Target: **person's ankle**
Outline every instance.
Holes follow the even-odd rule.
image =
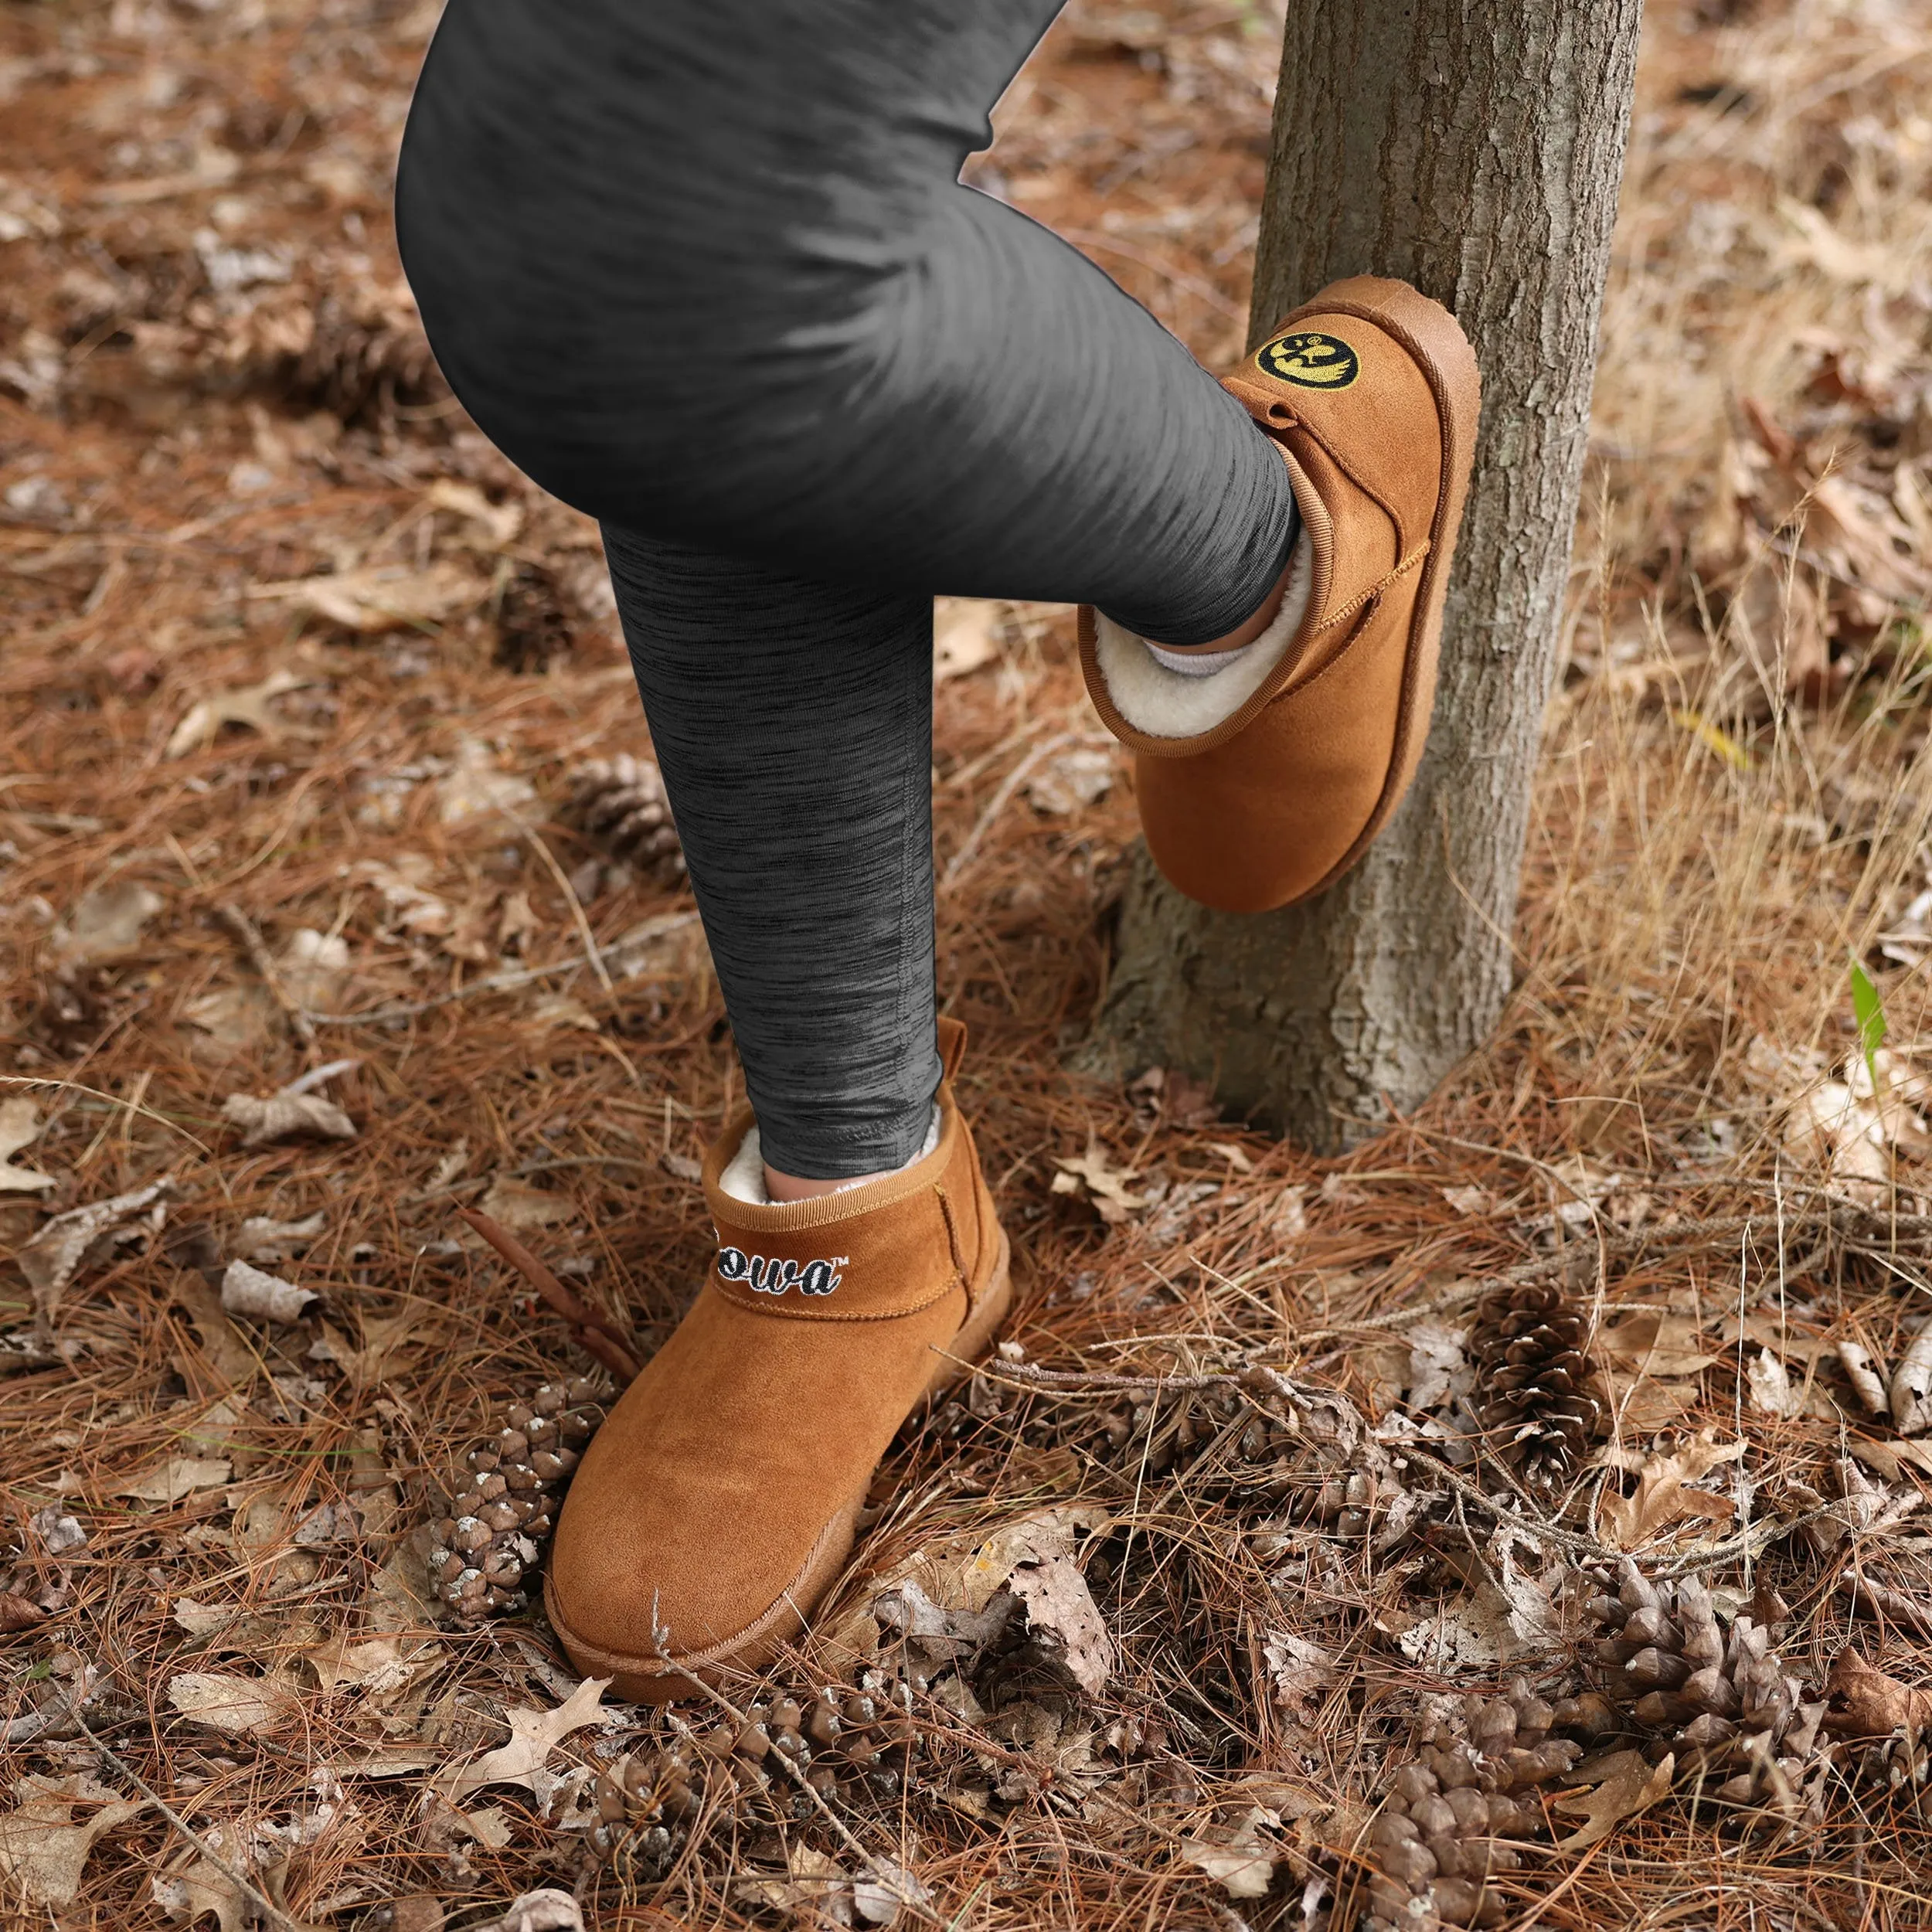
[[[787,1175],[764,1163],[763,1169],[767,1192],[772,1203],[783,1203],[810,1199],[861,1186],[897,1170],[888,1169],[862,1175],[825,1179],[817,1179]]]
[[[1262,603],[1241,624],[1222,636],[1190,646],[1149,643],[1165,656],[1180,658],[1229,655],[1237,651],[1260,638],[1273,622],[1281,609],[1293,566],[1291,556]]]

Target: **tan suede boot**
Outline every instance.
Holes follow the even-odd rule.
[[[587,1675],[615,1677],[618,1695],[654,1702],[694,1693],[688,1672],[715,1682],[723,1669],[757,1670],[801,1630],[846,1560],[873,1471],[899,1427],[920,1403],[959,1378],[988,1345],[1009,1303],[1009,1249],[951,1087],[965,1029],[943,1019],[937,1145],[906,1168],[849,1190],[791,1204],[752,1205],[723,1185],[753,1119],[742,1113],[706,1155],[702,1179],[719,1246],[704,1287],[682,1323],[624,1393],[587,1448],[565,1502],[550,1556],[544,1598],[551,1622],[573,1661]]]
[[[1466,495],[1481,389],[1473,352],[1451,315],[1406,284],[1360,276],[1338,282],[1291,315],[1226,387],[1245,405],[1285,458],[1304,523],[1281,612],[1260,638],[1212,675],[1191,678],[1162,667],[1143,641],[1087,607],[1080,612],[1081,660],[1090,696],[1109,730],[1135,750],[1138,806],[1151,853],[1182,892],[1209,906],[1243,913],[1273,909],[1323,889],[1355,863],[1406,791],[1429,730],[1446,580]]]

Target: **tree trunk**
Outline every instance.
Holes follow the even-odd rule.
[[[1406,279],[1454,312],[1474,344],[1485,386],[1471,489],[1450,588],[1431,737],[1409,795],[1355,870],[1317,900],[1260,917],[1209,912],[1168,887],[1138,847],[1121,907],[1115,970],[1085,1063],[1117,1071],[1157,1063],[1213,1078],[1224,1104],[1321,1151],[1334,1151],[1419,1102],[1492,1030],[1512,985],[1510,942],[1541,723],[1552,683],[1589,419],[1597,332],[1629,116],[1641,0],[1294,0],[1290,6],[1250,317],[1253,344],[1288,310],[1336,277],[1368,271]]]

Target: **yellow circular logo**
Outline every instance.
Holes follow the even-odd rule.
[[[1342,389],[1353,383],[1361,371],[1356,351],[1338,337],[1320,331],[1296,331],[1272,338],[1256,353],[1255,362],[1264,373],[1297,386],[1325,390]]]

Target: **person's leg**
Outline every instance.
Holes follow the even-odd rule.
[[[541,483],[605,521],[614,587],[776,1180],[846,1181],[899,1163],[922,1144],[934,1085],[925,600],[934,590],[1098,602],[1149,637],[1189,646],[1266,619],[1294,529],[1294,500],[1277,453],[1174,338],[1083,257],[1026,217],[957,183],[963,155],[988,139],[987,110],[1056,8],[1055,0],[987,0],[970,9],[914,0],[680,0],[644,9],[466,0],[440,26],[412,114],[398,179],[398,238],[434,345],[452,383],[484,428]]]
[[[1261,607],[1279,580],[1295,530],[1295,498],[1278,452],[1175,338],[1075,250],[1019,212],[957,182],[964,155],[988,141],[988,108],[1058,7],[1041,0],[661,0],[647,9],[597,0],[562,10],[527,0],[458,0],[439,27],[413,110],[397,182],[398,238],[438,359],[478,423],[539,482],[609,524],[824,578],[896,590],[1094,602],[1141,635],[1182,646],[1221,640]]]
[[[607,552],[653,737],[744,1068],[767,1168],[778,1175],[845,1180],[896,1168],[920,1152],[940,1073],[934,1043],[933,886],[930,832],[930,600],[917,594],[845,588],[800,580],[762,565],[606,528]]]

